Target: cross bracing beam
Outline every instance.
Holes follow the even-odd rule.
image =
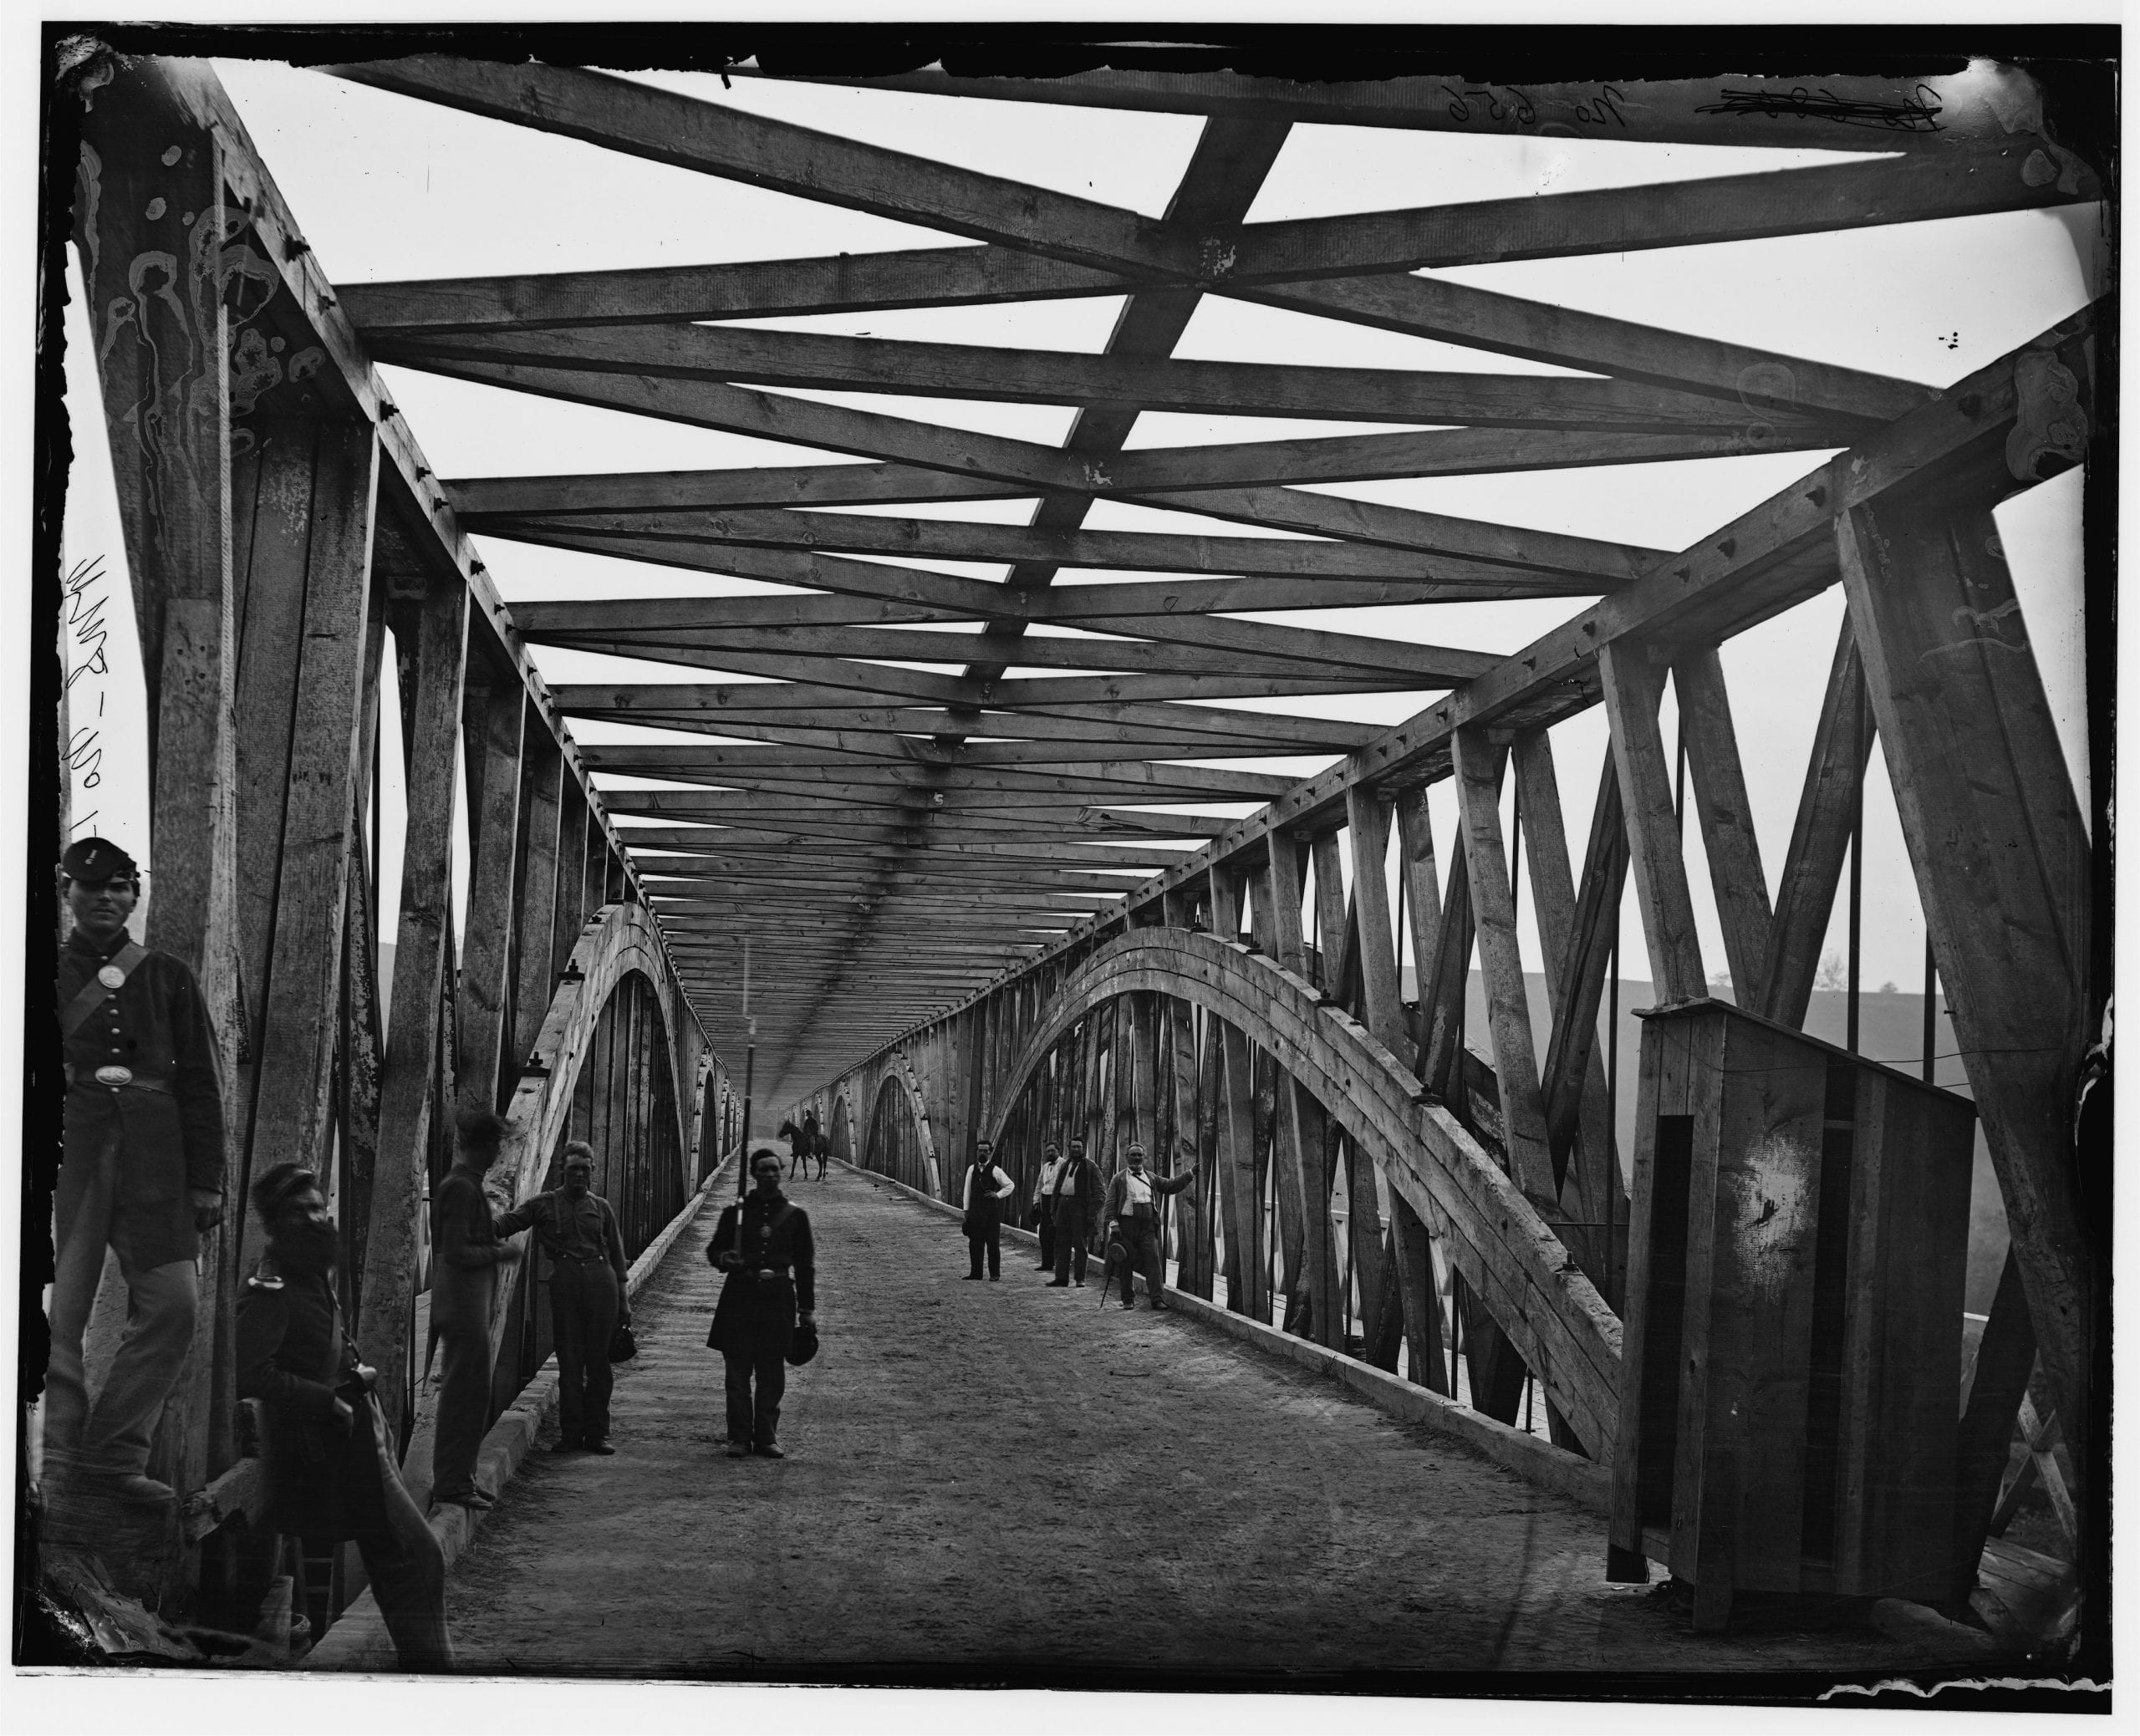
[[[1665,433],[1743,422],[1744,404],[1628,380],[1174,359],[1117,354],[1105,355],[696,325],[661,326],[527,333],[482,333],[390,340],[378,350],[382,359],[419,369],[454,361],[656,379],[1088,406],[1126,406],[1180,413],[1602,431]],[[1764,404],[1771,419],[1787,423],[1809,419],[1795,404]],[[1865,417],[1831,418],[1832,435],[1863,425]]]
[[[712,570],[837,590],[840,577],[858,586],[871,582],[848,569],[866,563],[822,558],[747,560],[752,552],[797,551],[986,563],[1040,562],[1090,570],[1230,574],[1317,583],[1267,587],[1254,594],[1289,600],[1204,605],[1252,608],[1333,606],[1332,582],[1370,580],[1448,587],[1453,594],[1516,595],[1577,593],[1611,588],[1631,577],[1636,562],[1667,551],[1640,551],[1572,538],[1533,537],[1568,552],[1552,568],[1497,551],[1481,558],[1363,543],[1127,532],[1037,530],[1032,527],[821,512],[744,511],[720,514],[650,513],[480,520],[486,534],[677,564],[676,553],[690,552]],[[1168,586],[1097,586],[1027,600],[1032,619],[1067,619],[1062,611],[1105,612],[1087,589],[1118,592],[1128,613],[1149,598],[1155,607],[1191,608],[1199,592],[1191,580]],[[887,587],[917,570],[896,568],[873,583]],[[1262,503],[1220,502],[1257,512]]]
[[[328,69],[344,78],[721,177],[1104,269],[1130,261],[1184,286],[1324,277],[1781,236],[2036,206],[2097,196],[2096,176],[2076,159],[2045,178],[2024,171],[2028,153],[1996,140],[1980,148],[1819,167],[1404,211],[1234,226],[1214,233],[1164,225],[1118,207],[859,142],[603,74],[534,64],[507,67],[418,56]]]

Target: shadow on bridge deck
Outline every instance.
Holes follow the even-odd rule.
[[[780,1464],[722,1455],[720,1359],[703,1346],[716,1280],[702,1258],[718,1203],[686,1229],[638,1306],[641,1357],[619,1372],[614,1459],[532,1455],[455,1572],[449,1606],[462,1667],[476,1672],[822,1680],[1045,1681],[1133,1686],[1136,1677],[1266,1686],[1479,1670],[1643,1672],[1894,1671],[1926,1663],[1877,1632],[1790,1631],[1699,1638],[1647,1588],[1607,1586],[1600,1519],[1439,1437],[1396,1423],[1327,1382],[1181,1319],[1099,1306],[1098,1289],[1044,1289],[1029,1248],[1007,1245],[1002,1282],[968,1284],[956,1227],[865,1177],[835,1170],[829,1182],[792,1184],[817,1229],[823,1355],[790,1382]]]

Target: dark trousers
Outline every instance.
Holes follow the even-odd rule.
[[[456,1314],[436,1323],[440,1357],[431,1496],[434,1502],[455,1500],[475,1489],[476,1465],[482,1442],[490,1423],[493,1367],[487,1326],[482,1318],[463,1318]]]
[[[1067,1282],[1073,1263],[1077,1282],[1083,1283],[1085,1278],[1088,1258],[1088,1235],[1085,1214],[1086,1206],[1082,1196],[1057,1196],[1052,1201],[1053,1270],[1056,1279]]]
[[[971,1277],[980,1278],[982,1275],[984,1249],[986,1253],[989,1277],[1000,1277],[1001,1259],[1000,1228],[998,1221],[991,1215],[985,1228],[969,1234]]]
[[[728,1441],[761,1448],[776,1445],[781,1402],[786,1385],[786,1367],[782,1353],[777,1350],[724,1351]]]
[[[1127,1252],[1121,1275],[1123,1306],[1134,1306],[1132,1272],[1141,1271],[1146,1278],[1149,1298],[1154,1306],[1162,1306],[1163,1265],[1157,1221],[1149,1218],[1124,1217],[1118,1219],[1118,1236]]]
[[[1037,1231],[1039,1245],[1039,1264],[1043,1269],[1053,1267],[1054,1262],[1054,1202],[1044,1198],[1040,1204]]]
[[[559,1372],[560,1445],[605,1438],[612,1431],[609,1408],[614,1376],[608,1353],[620,1311],[620,1294],[613,1268],[603,1259],[588,1260],[560,1257],[555,1261],[551,1278],[550,1296],[554,1341]]]

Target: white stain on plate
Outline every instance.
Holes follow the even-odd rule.
[[[1788,1285],[1794,1266],[1811,1258],[1817,1201],[1817,1156],[1800,1140],[1773,1131],[1747,1152],[1741,1164],[1732,1172],[1735,1239],[1747,1279],[1755,1289],[1781,1289]]]

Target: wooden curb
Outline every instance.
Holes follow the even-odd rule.
[[[1399,1422],[1421,1425],[1461,1443],[1526,1479],[1603,1515],[1610,1511],[1611,1486],[1608,1467],[1577,1456],[1358,1359],[1314,1343],[1169,1285],[1167,1301],[1169,1310],[1205,1323],[1266,1352],[1330,1377]],[[893,1179],[833,1158],[853,1173],[891,1187],[940,1214],[959,1219],[960,1209]],[[1025,1245],[1038,1245],[1037,1233],[1004,1224],[1001,1233]]]
[[[477,1481],[501,1494],[529,1452],[558,1398],[558,1375],[554,1357],[545,1362],[486,1433],[478,1453]],[[350,1604],[316,1647],[297,1662],[301,1669],[395,1673],[399,1662],[373,1593],[368,1589]],[[729,1169],[732,1154],[711,1173],[683,1207],[627,1270],[626,1296],[636,1296]],[[430,1528],[441,1544],[447,1571],[470,1545],[485,1515],[449,1503],[429,1515]]]

